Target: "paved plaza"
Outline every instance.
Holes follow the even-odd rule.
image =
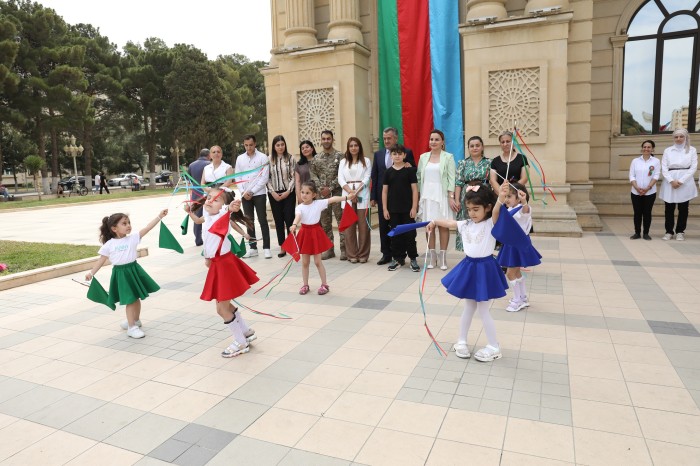
[[[376,265],[379,240],[374,230],[372,262],[356,265],[334,259],[326,262],[331,293],[318,296],[319,276],[312,265],[309,295],[299,296],[300,265],[295,264],[284,281],[270,293],[246,294],[239,301],[260,311],[289,314],[291,321],[243,313],[259,336],[249,353],[229,360],[219,357],[231,338],[211,304],[199,300],[206,271],[192,235],[180,236],[180,198],[161,197],[0,214],[2,239],[96,244],[101,217],[119,210],[129,213],[135,229],[141,228],[168,204],[172,213],[164,220],[186,250],[184,254],[159,249],[157,228],[142,240],[150,254],[139,262],[163,288],[142,303],[144,339],[131,340],[118,325],[124,318],[123,306],[114,312],[85,298],[86,289],[67,276],[0,292],[0,463],[10,465],[368,465],[687,465],[700,463],[700,220],[691,217],[686,242],[662,242],[663,219],[657,216],[652,225],[653,241],[630,241],[631,218],[603,218],[604,231],[577,238],[533,237],[544,263],[526,274],[531,307],[518,313],[506,313],[507,298],[493,302],[492,310],[504,357],[490,364],[439,355],[424,329],[418,294],[418,274],[405,267],[393,273]],[[445,271],[429,270],[424,294],[429,326],[445,350],[455,342],[462,304],[445,292],[439,281]],[[278,259],[273,247],[273,260],[247,259],[264,283],[280,271],[287,259]],[[486,344],[478,315],[469,334],[470,346]],[[96,276],[104,285],[109,282],[110,268],[105,266]],[[460,260],[451,243],[450,266]],[[419,251],[425,251],[425,241],[419,238]]]

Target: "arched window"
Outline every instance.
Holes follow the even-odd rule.
[[[700,111],[698,98],[700,81],[700,0],[649,0],[639,8],[633,17],[627,30],[628,39],[624,48],[624,69],[621,132],[627,135],[668,132],[683,126],[692,132],[700,132]]]

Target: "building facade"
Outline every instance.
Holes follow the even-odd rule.
[[[481,135],[486,145],[486,157],[499,155],[498,134],[516,123],[546,174],[546,185],[556,197],[539,195],[544,201],[535,210],[539,234],[580,235],[582,230],[600,230],[602,214],[630,214],[628,170],[631,160],[639,154],[642,140],[655,140],[658,155],[673,142],[669,132],[683,124],[693,133],[700,131],[698,104],[700,53],[699,0],[469,0],[458,3],[461,55],[452,66],[462,77],[464,136]],[[271,0],[273,48],[269,67],[263,70],[266,86],[269,135],[284,134],[292,147],[304,138],[319,143],[321,129],[334,130],[337,148],[343,150],[348,136],[359,136],[368,152],[380,144],[377,31],[378,6],[375,0]],[[533,179],[536,194],[544,192],[540,179]],[[411,4],[427,0],[377,0]],[[413,148],[418,155],[428,149],[424,147]]]

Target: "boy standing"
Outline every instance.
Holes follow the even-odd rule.
[[[383,217],[390,222],[391,229],[401,224],[414,223],[418,204],[418,195],[416,169],[412,167],[405,168],[404,160],[406,149],[401,145],[395,145],[390,150],[392,162],[392,166],[387,169],[384,175],[382,194]],[[405,259],[408,254],[411,269],[415,272],[421,271],[417,261],[416,230],[393,237],[391,243],[392,261],[388,267],[388,271],[394,271],[405,263]]]

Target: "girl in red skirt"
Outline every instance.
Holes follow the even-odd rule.
[[[302,202],[295,209],[296,216],[290,230],[291,236],[285,241],[294,241],[294,235],[298,227],[300,227],[296,240],[302,261],[302,269],[303,285],[298,292],[303,295],[307,294],[310,288],[308,284],[310,257],[314,256],[314,262],[319,272],[322,284],[318,290],[318,295],[326,295],[329,291],[329,287],[326,282],[326,272],[322,261],[321,254],[333,246],[320,224],[320,213],[331,204],[354,199],[354,193],[346,196],[336,196],[320,200],[315,200],[318,194],[318,190],[314,182],[310,181],[301,185],[300,197]]]
[[[201,206],[196,203],[184,208],[194,222],[203,225],[203,253],[208,271],[201,299],[207,301],[216,300],[216,312],[224,319],[224,323],[229,326],[234,338],[233,342],[221,353],[224,358],[234,357],[249,352],[249,343],[256,338],[255,333],[246,323],[237,307],[230,302],[245,293],[259,279],[252,269],[231,252],[228,236],[230,227],[249,240],[248,234],[237,224],[241,223],[250,228],[250,221],[240,212],[240,201],[234,200],[234,193],[230,189],[223,187],[211,189],[204,200],[203,217],[199,217],[194,213]]]

